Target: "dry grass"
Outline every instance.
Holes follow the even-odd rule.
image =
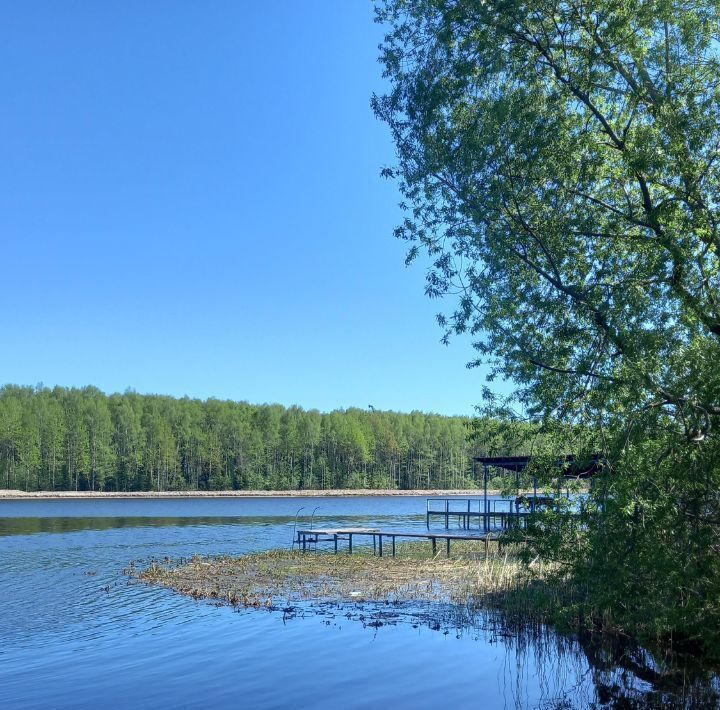
[[[302,601],[333,602],[379,601],[392,603],[437,601],[476,607],[502,607],[518,596],[522,598],[540,581],[547,577],[547,570],[539,566],[528,566],[521,562],[511,549],[492,549],[486,556],[482,545],[470,542],[457,543],[452,558],[429,554],[427,544],[409,543],[398,545],[398,557],[376,557],[364,549],[354,555],[271,551],[235,557],[193,558],[188,561],[157,563],[142,571],[129,571],[144,582],[164,586],[197,599],[212,599],[240,606],[283,606]]]

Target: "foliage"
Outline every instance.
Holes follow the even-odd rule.
[[[495,435],[483,436],[481,425],[475,443],[468,443],[468,419],[420,413],[372,412],[355,409],[325,413],[277,405],[253,405],[243,402],[181,399],[130,392],[108,396],[93,387],[77,389],[7,386],[0,388],[0,486],[28,490],[160,490],[386,488],[474,488],[471,456],[507,452],[505,440]]]
[[[720,416],[720,165],[717,160],[720,143],[720,3],[708,0],[691,3],[661,0],[621,3],[614,0],[388,0],[379,4],[378,19],[388,27],[381,58],[392,89],[372,102],[378,115],[389,124],[397,150],[397,165],[383,172],[398,179],[407,214],[396,235],[410,242],[409,260],[425,248],[431,259],[426,291],[433,297],[460,292],[456,307],[440,319],[447,333],[468,331],[476,336],[479,359],[490,362],[494,374],[516,382],[515,408],[535,422],[564,427],[553,440],[558,454],[575,449],[602,451],[606,461],[582,528],[539,539],[537,551],[571,565],[594,618],[654,636],[719,649],[720,449],[717,421]]]

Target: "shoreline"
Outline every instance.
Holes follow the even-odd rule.
[[[0,489],[0,500],[66,500],[119,499],[171,499],[204,498],[261,498],[284,497],[373,497],[388,496],[403,497],[407,496],[426,497],[444,497],[453,496],[480,497],[484,492],[480,489],[421,489],[407,490],[385,489],[343,489],[280,491],[246,490],[204,491],[146,491],[124,492],[74,491],[28,491]],[[500,490],[488,490],[488,495],[500,495]]]

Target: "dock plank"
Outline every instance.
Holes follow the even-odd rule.
[[[308,545],[315,545],[320,542],[334,542],[336,554],[338,538],[348,540],[348,553],[352,554],[352,544],[354,536],[371,536],[373,540],[373,549],[379,551],[379,555],[383,557],[383,537],[392,539],[392,555],[396,555],[396,538],[423,539],[429,541],[432,545],[433,553],[437,553],[437,540],[446,540],[446,553],[450,555],[450,541],[475,541],[484,543],[486,550],[489,543],[500,540],[501,535],[500,531],[490,531],[482,533],[439,531],[428,530],[423,532],[411,530],[402,530],[371,528],[315,528],[313,529],[298,529],[296,542],[302,551],[306,551]]]

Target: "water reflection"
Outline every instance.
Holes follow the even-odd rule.
[[[300,619],[319,617],[324,625],[340,629],[351,622],[376,637],[387,628],[405,626],[424,629],[454,640],[469,639],[482,646],[502,646],[504,660],[498,680],[504,707],[586,708],[601,707],[648,709],[673,707],[694,708],[720,707],[720,676],[689,657],[668,657],[658,660],[644,649],[623,639],[592,634],[562,635],[540,624],[509,627],[502,615],[497,612],[435,602],[421,604],[364,602],[360,603],[310,602],[261,610],[239,609],[238,613],[272,613],[281,615],[284,624]],[[203,603],[224,606],[221,601]]]
[[[40,533],[69,533],[90,530],[110,530],[128,528],[218,526],[251,526],[255,525],[272,526],[294,524],[295,518],[287,516],[269,516],[241,516],[153,517],[142,516],[136,517],[80,517],[0,518],[0,536],[25,535]],[[425,516],[385,516],[381,515],[369,516],[358,515],[351,517],[354,525],[370,527],[381,525],[387,529],[407,529],[425,528]],[[313,522],[315,528],[341,526],[347,518],[316,515]]]
[[[16,515],[28,508],[13,509],[13,517],[0,518],[0,640],[0,707],[95,708],[112,698],[114,707],[236,707],[240,704],[259,708],[296,706],[335,709],[341,697],[345,708],[389,706],[418,708],[438,703],[456,707],[658,707],[662,706],[713,707],[720,701],[717,677],[704,670],[662,659],[659,663],[640,649],[615,646],[589,638],[568,638],[542,628],[509,629],[499,616],[446,605],[415,607],[381,604],[296,606],[273,611],[239,610],[198,602],[167,590],[133,582],[122,572],[129,561],[249,552],[290,545],[296,502],[291,499],[276,508],[266,503],[227,507],[227,501],[182,502],[154,509],[159,515],[147,515],[149,508],[127,508],[141,515],[117,515],[124,508],[115,506],[107,517],[105,505],[62,509],[70,515]],[[365,499],[330,503],[316,525],[424,526],[424,501]]]
[[[387,515],[392,516],[425,515],[425,498],[413,496],[394,497],[390,496],[324,497],[303,498],[288,496],[278,497],[249,497],[227,498],[69,499],[4,500],[0,500],[0,518],[19,517],[23,518],[56,517],[147,517],[151,518],[168,517],[243,517],[294,516],[299,508],[303,509],[304,520],[309,523],[312,510],[317,507],[319,516]]]
[[[235,517],[111,517],[7,518],[0,518],[0,536],[25,535],[40,533],[69,533],[90,530],[100,531],[129,528],[180,527],[211,525],[236,525],[240,523],[247,525],[274,525],[288,523],[288,517],[270,517],[241,518]]]

